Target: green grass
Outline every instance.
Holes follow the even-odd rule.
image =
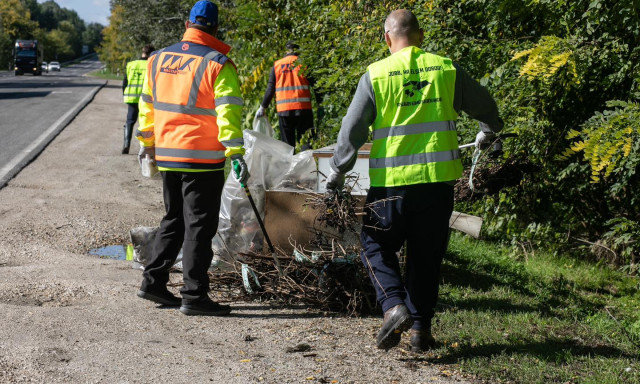
[[[107,69],[102,69],[90,73],[87,75],[104,79],[111,80],[123,80],[124,76],[122,74],[118,75],[112,72]]]
[[[440,343],[438,348],[421,357],[408,358],[409,363],[425,362],[448,365],[462,372],[489,382],[532,383],[640,383],[640,279],[622,274],[609,268],[538,252],[525,258],[497,246],[475,241],[454,233],[443,266],[439,305],[433,327],[434,336]]]

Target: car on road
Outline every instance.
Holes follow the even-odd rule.
[[[60,64],[60,63],[56,61],[53,61],[48,64],[48,71],[56,71],[60,72],[61,69]]]
[[[44,61],[43,60],[41,67],[41,68],[43,72],[47,72],[49,71],[48,68],[48,63]]]

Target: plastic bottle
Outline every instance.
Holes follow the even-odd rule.
[[[150,178],[154,176],[158,173],[158,169],[156,165],[154,160],[152,160],[149,154],[147,154],[141,163],[141,170],[142,176]]]

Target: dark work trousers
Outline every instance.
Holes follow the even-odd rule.
[[[443,183],[427,183],[400,187],[371,187],[366,198],[367,204],[374,203],[371,210],[366,210],[361,235],[363,250],[361,258],[368,271],[377,295],[377,299],[385,312],[396,305],[404,303],[408,308],[414,321],[413,329],[429,329],[434,314],[438,295],[440,267],[447,248],[449,228],[449,221],[453,208],[454,193],[453,186]],[[403,279],[397,253],[407,241],[405,273]],[[399,197],[399,199],[388,201],[379,201],[393,197]]]
[[[175,262],[181,248],[183,249],[183,257],[182,261],[184,286],[180,290],[184,304],[206,296],[209,290],[209,278],[207,272],[213,258],[212,241],[217,229],[222,190],[224,183],[224,171],[188,172],[165,171],[161,172],[163,183],[163,194],[166,213],[162,220],[155,239],[153,256],[143,273],[144,279],[141,289],[146,290],[162,289],[169,281],[169,270]]]
[[[126,125],[129,126],[133,127],[137,121],[139,113],[139,110],[138,103],[127,103],[128,108],[127,115]]]
[[[294,147],[295,147],[297,142],[301,139],[302,135],[309,129],[313,129],[312,137],[315,137],[315,131],[313,119],[313,114],[311,110],[304,110],[298,115],[293,115],[287,116],[279,115],[279,125],[281,140],[282,141]],[[310,149],[308,143],[303,143],[301,149],[303,150]]]
[[[127,103],[128,107],[127,118],[124,128],[123,143],[123,148],[127,151],[123,151],[123,153],[128,153],[129,148],[132,136],[133,128],[138,118],[139,107],[137,103]]]

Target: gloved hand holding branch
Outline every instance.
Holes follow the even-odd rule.
[[[326,181],[326,190],[334,192],[343,188],[345,181],[345,174],[340,172],[336,171],[332,168],[330,173]]]

